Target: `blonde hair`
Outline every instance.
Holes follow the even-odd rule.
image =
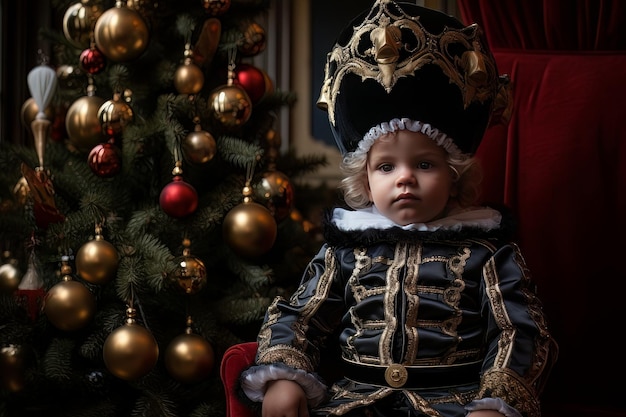
[[[464,154],[452,155],[448,153],[446,161],[453,173],[454,181],[454,188],[448,206],[457,205],[461,207],[468,207],[476,203],[480,195],[480,185],[482,181],[482,171],[479,161],[474,157]],[[367,157],[367,152],[350,152],[345,155],[340,165],[340,169],[344,176],[339,187],[342,192],[345,203],[354,210],[368,207],[373,205],[368,196]]]

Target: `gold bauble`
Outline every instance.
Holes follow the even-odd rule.
[[[219,87],[212,92],[209,98],[208,103],[213,117],[225,127],[236,127],[242,125],[248,121],[251,115],[252,107],[251,101],[246,91],[242,88],[234,84]]]
[[[138,12],[122,5],[119,7],[114,7],[107,10],[98,18],[95,24],[94,33],[95,42],[98,49],[108,58],[113,61],[120,62],[125,62],[136,58],[143,53],[148,44],[149,38],[149,32],[147,24]]]
[[[0,265],[0,291],[8,294],[12,293],[17,290],[22,278],[22,273],[17,267],[17,259],[11,259],[6,263]]]
[[[96,284],[103,284],[108,282],[115,276],[119,262],[117,250],[112,244],[104,240],[101,235],[97,235],[95,239],[88,242],[80,247],[76,255],[76,271],[82,278],[91,283]]]
[[[195,383],[206,379],[213,369],[215,361],[214,351],[212,345],[202,337],[196,334],[184,334],[173,339],[168,346],[165,355],[165,366],[171,376],[178,381],[185,383]]]
[[[132,108],[125,102],[120,99],[119,94],[116,94],[112,100],[105,101],[100,107],[97,114],[102,130],[106,135],[108,137],[114,137],[120,135],[128,124],[132,122],[134,116]]]
[[[10,392],[17,392],[22,390],[25,385],[25,381],[24,374],[26,366],[26,356],[24,349],[21,345],[10,344],[0,348],[0,387]]]
[[[68,7],[64,15],[63,22],[63,31],[66,38],[75,46],[79,48],[88,48],[90,44],[90,37],[96,21],[102,13],[101,6],[81,1]]]
[[[204,288],[207,282],[207,274],[205,266],[201,259],[191,256],[183,256],[175,259],[176,267],[168,275],[171,281],[175,282],[178,286],[184,290],[186,294],[195,294]]]
[[[128,323],[113,331],[106,339],[103,348],[103,357],[106,367],[112,374],[121,379],[130,381],[135,380],[145,375],[154,367],[157,362],[159,354],[159,350],[158,345],[153,335],[146,328],[134,323]]]
[[[244,56],[254,56],[265,50],[267,44],[266,33],[264,28],[255,22],[245,22],[242,26],[243,37],[238,46],[239,52]]]
[[[59,88],[69,90],[76,89],[85,84],[86,78],[85,73],[81,70],[79,64],[78,66],[66,65],[60,65],[56,71],[58,83]]]
[[[248,258],[255,258],[265,253],[271,249],[275,242],[277,234],[277,225],[275,219],[266,207],[260,204],[251,201],[242,203],[236,206],[228,212],[224,219],[223,228],[223,237],[225,241],[234,252],[243,257]]]
[[[34,121],[39,110],[38,106],[34,98],[31,97],[24,102],[21,109],[21,121],[24,126],[31,132],[31,125],[32,121]],[[53,106],[49,105],[44,111],[45,117],[47,120],[52,121],[55,116],[55,111]]]
[[[43,310],[50,322],[56,327],[65,331],[71,331],[79,329],[85,326],[92,318],[96,309],[96,301],[94,295],[82,284],[76,281],[67,280],[59,283],[54,286],[47,292],[43,302]]]
[[[82,96],[72,103],[66,114],[66,128],[69,140],[80,152],[88,152],[97,145],[105,141],[98,115],[98,111],[103,104],[105,100],[97,96]]]
[[[294,205],[294,190],[289,178],[284,173],[277,171],[269,171],[264,173],[260,179],[253,185],[254,193],[254,200],[266,206],[278,222],[279,221],[288,217]]]
[[[212,160],[216,152],[216,142],[213,136],[208,132],[203,129],[197,124],[195,130],[186,136],[182,143],[182,149],[185,159],[191,163],[196,164],[203,164]]]
[[[196,94],[200,92],[204,84],[204,74],[198,65],[195,64],[189,59],[182,65],[178,67],[174,75],[174,85],[176,90],[181,94]]]

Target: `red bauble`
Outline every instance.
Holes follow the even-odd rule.
[[[121,153],[118,147],[111,143],[107,143],[97,144],[90,152],[88,158],[88,163],[93,172],[100,177],[107,178],[116,175],[121,170]]]
[[[106,60],[104,54],[95,48],[86,49],[81,53],[79,61],[81,69],[90,74],[97,74],[101,72],[104,68],[106,64]]]
[[[235,73],[234,83],[242,87],[248,94],[253,104],[255,104],[267,93],[266,78],[262,70],[249,64],[242,63],[237,65],[234,71]]]
[[[164,187],[160,195],[159,204],[165,213],[172,217],[181,218],[191,214],[195,211],[198,205],[198,196],[195,188],[191,185],[183,181],[182,176],[175,176],[172,182],[171,182]]]

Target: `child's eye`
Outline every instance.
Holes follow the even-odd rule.
[[[378,169],[384,172],[389,172],[393,170],[393,165],[388,163],[384,163],[386,164],[381,164]]]
[[[426,170],[432,168],[432,163],[423,161],[424,162],[419,162],[417,166],[418,166],[419,170],[420,169]]]

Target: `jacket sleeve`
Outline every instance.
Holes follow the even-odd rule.
[[[325,244],[308,265],[299,287],[288,301],[280,296],[274,300],[268,309],[258,337],[258,348],[255,365],[246,371],[244,376],[250,380],[254,379],[261,388],[256,390],[262,392],[266,382],[273,379],[292,379],[303,385],[310,400],[315,396],[318,403],[320,399],[320,387],[327,388],[316,373],[320,362],[320,352],[326,344],[328,338],[339,325],[345,306],[339,264],[334,250]],[[310,378],[318,378],[318,385]]]
[[[524,416],[533,417],[540,417],[539,395],[558,354],[558,347],[549,332],[541,303],[531,282],[530,275],[519,249],[514,243],[499,248],[484,266],[482,276],[482,284],[484,288],[482,305],[483,313],[488,315],[488,349],[483,367],[479,398],[493,397],[502,398],[506,403],[515,408]]]

